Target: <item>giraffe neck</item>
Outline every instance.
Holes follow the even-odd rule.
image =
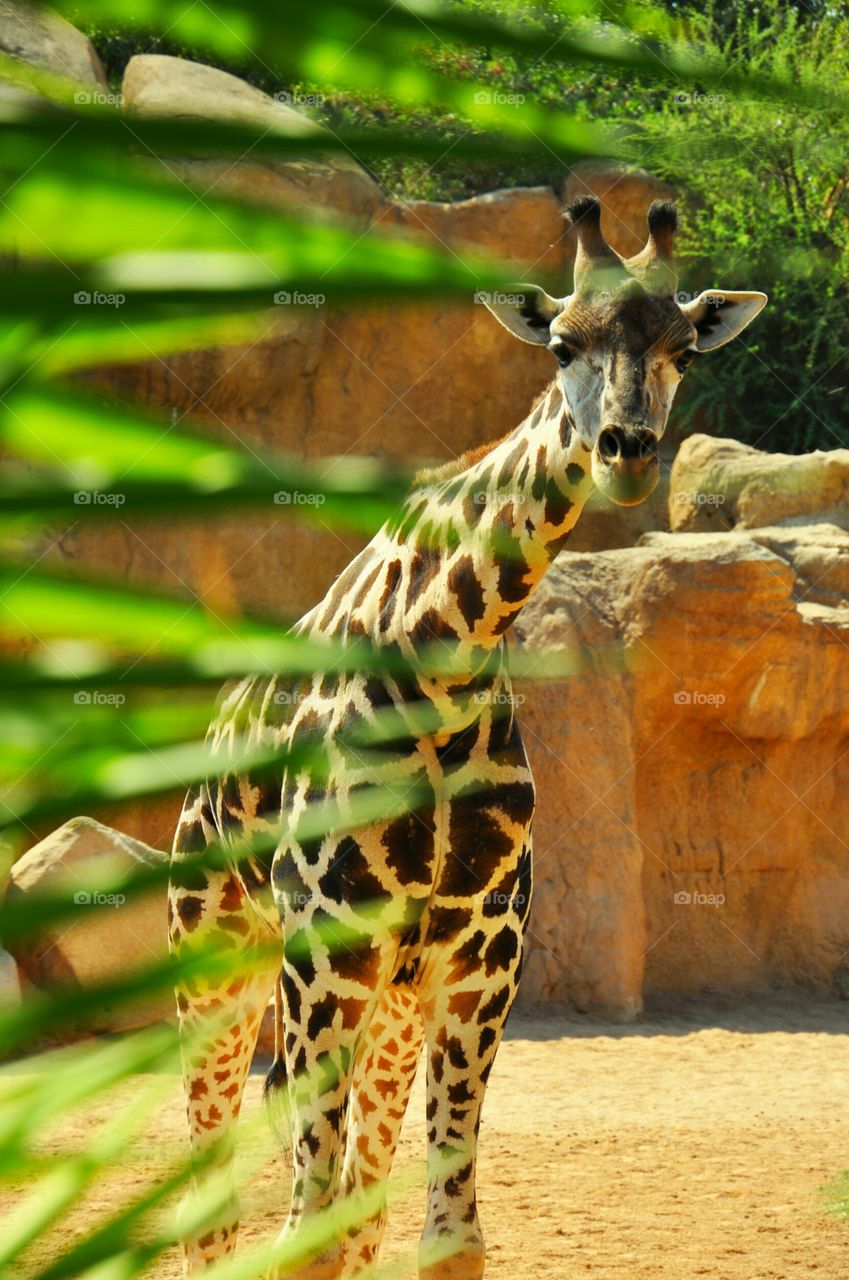
[[[407,499],[400,519],[383,529],[365,553],[348,601],[346,630],[352,634],[368,634],[379,643],[395,643],[409,654],[437,641],[449,642],[460,668],[475,674],[536,588],[573,528],[592,488],[590,452],[578,437],[558,384],[553,384],[526,418],[513,432],[460,470],[449,468],[427,474]]]

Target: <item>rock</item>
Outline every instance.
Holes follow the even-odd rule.
[[[834,525],[802,529],[770,528],[748,533],[647,534],[638,547],[586,556],[564,551],[516,624],[524,648],[568,648],[580,664],[580,673],[560,682],[522,685],[520,716],[539,791],[535,833],[536,893],[520,1000],[527,1007],[556,1003],[610,1016],[632,1017],[646,992],[753,991],[794,983],[827,992],[838,984],[849,945],[849,794],[845,750],[849,714],[849,535]]]
[[[101,62],[90,40],[62,17],[47,9],[38,9],[31,5],[0,0],[0,52],[53,74],[64,77],[84,86],[88,85],[107,90],[108,84]]]
[[[6,951],[0,949],[0,1014],[7,1012],[21,1003],[21,985],[17,967],[13,957]]]
[[[320,131],[317,124],[285,102],[276,100],[240,78],[208,65],[177,57],[157,54],[139,54],[129,58],[123,78],[123,106],[135,114],[168,116],[177,119],[218,120],[233,123],[264,125],[276,132],[297,134]]]
[[[574,255],[571,241],[565,237],[561,202],[550,187],[519,187],[494,191],[457,202],[435,202],[423,201],[393,202],[380,224],[401,227],[411,236],[460,250],[465,246],[505,260],[515,260],[522,272],[531,271],[536,280],[543,274],[551,276],[561,291],[566,292],[571,286],[569,271]]]
[[[82,988],[121,979],[167,958],[167,896],[164,882],[132,900],[96,906],[99,888],[124,873],[162,865],[168,855],[87,816],[70,820],[23,855],[13,866],[6,892],[10,903],[28,901],[35,905],[39,895],[67,895],[76,902],[76,912],[55,925],[9,943],[11,954],[0,949],[0,1011],[20,1002],[22,989],[48,991],[61,985]],[[93,1021],[67,1024],[52,1040],[71,1041],[92,1034],[130,1030],[175,1018],[174,996],[169,989],[160,995],[131,1003],[104,1003]],[[272,998],[261,1022],[256,1054],[264,1057],[274,1055],[274,1002]]]
[[[22,939],[10,939],[8,944],[23,982],[44,990],[66,983],[83,988],[122,979],[143,966],[163,961],[167,955],[167,919],[165,886],[160,885],[127,901],[113,893],[100,905],[110,881],[127,872],[162,865],[167,855],[87,817],[73,818],[25,853],[12,867],[6,898],[11,905],[29,901],[35,906],[40,895],[66,895],[76,906],[74,913]],[[131,1004],[104,1002],[93,1021],[66,1027],[69,1039],[83,1031],[96,1032],[125,1030],[174,1016],[173,996],[167,991],[158,996],[146,997]]]
[[[12,955],[0,949],[0,1011],[20,1001],[22,987],[48,991],[60,985],[83,988],[122,979],[148,966],[164,961],[168,955],[166,886],[164,882],[131,900],[97,906],[98,894],[121,874],[162,865],[167,855],[90,818],[80,816],[69,821],[23,855],[12,868],[6,900],[36,904],[39,895],[61,895],[66,892],[76,905],[76,912],[55,925],[9,944]],[[160,995],[133,1002],[104,1003],[94,1020],[66,1025],[54,1039],[69,1041],[92,1034],[130,1030],[175,1018],[174,996],[169,989]],[[263,1057],[274,1054],[274,1002],[272,998],[261,1023],[256,1052]]]
[[[326,134],[325,130],[286,101],[273,98],[239,78],[203,64],[171,56],[147,54],[132,57],[126,67],[122,88],[123,109],[138,115],[163,115],[179,119],[200,119],[259,125],[283,134]],[[367,225],[385,209],[387,201],[378,185],[351,157],[335,154],[285,162],[215,159],[190,161],[168,158],[170,172],[222,194],[231,194],[275,207],[336,210]]]
[[[261,1021],[256,1046],[256,1055],[260,1057],[273,1057],[275,1050],[275,1003],[273,998],[266,1008]]]
[[[838,449],[798,455],[767,453],[734,441],[697,434],[684,440],[673,465],[670,481],[670,528],[674,531],[702,531],[737,528],[757,528],[767,525],[826,523],[849,529],[849,449]]]
[[[828,619],[830,610],[836,610],[838,615],[842,615],[849,593],[849,560],[846,531],[836,525],[818,524],[813,526],[779,526],[752,530],[749,536],[778,555],[792,562],[796,575],[794,594],[797,608],[803,617]]]

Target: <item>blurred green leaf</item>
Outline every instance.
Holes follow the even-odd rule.
[[[0,481],[1,516],[63,514],[71,520],[162,512],[171,519],[200,514],[217,515],[230,506],[264,506],[270,516],[297,516],[327,525],[343,524],[372,534],[396,510],[408,487],[407,480],[385,464],[362,458],[323,459],[320,464],[306,464],[233,446],[182,425],[177,426],[146,416],[128,406],[105,405],[100,399],[46,384],[22,382],[8,394],[0,407],[0,434],[11,454],[53,466],[53,475],[8,468]]]

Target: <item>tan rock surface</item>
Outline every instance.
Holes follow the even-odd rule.
[[[30,903],[35,911],[39,896],[68,896],[69,914],[23,939],[12,938],[7,944],[24,983],[46,990],[59,984],[85,988],[123,980],[141,967],[164,961],[167,955],[166,893],[163,886],[130,897],[114,893],[109,884],[125,873],[163,865],[164,854],[92,819],[83,816],[69,821],[24,854],[13,866],[6,895],[11,905]],[[105,999],[95,1019],[85,1027],[94,1031],[114,1031],[140,1026],[174,1015],[173,998],[169,992],[132,1003],[116,1005]],[[66,1028],[71,1038],[80,1028],[73,1023]]]
[[[273,98],[236,76],[201,63],[166,55],[140,54],[129,59],[122,82],[122,108],[136,115],[161,115],[176,119],[219,120],[233,123],[261,125],[270,131],[286,134],[324,134],[319,125],[283,98]],[[315,210],[332,209],[367,224],[388,204],[376,182],[350,157],[337,154],[282,163],[243,160],[236,164],[229,158],[191,161],[168,159],[169,171],[219,194],[232,194],[275,207],[297,207]]]
[[[73,911],[54,925],[22,939],[10,941],[10,952],[0,950],[0,1011],[20,1002],[22,989],[48,991],[60,987],[83,988],[121,980],[168,957],[166,883],[128,900],[97,906],[99,887],[125,873],[161,866],[167,855],[86,816],[70,820],[24,854],[13,866],[7,891],[8,902],[37,904],[39,895],[66,896],[75,903]],[[86,1034],[127,1030],[176,1019],[173,993],[165,989],[160,996],[147,997],[143,1002],[114,1004],[105,1001],[94,1023],[68,1025],[59,1037],[71,1040]],[[258,1054],[273,1054],[275,1043],[273,998],[261,1023],[257,1047]]]
[[[849,450],[837,449],[798,455],[767,453],[735,441],[698,434],[685,439],[675,459],[670,479],[670,528],[674,531],[705,531],[734,528],[758,528],[765,525],[782,524],[831,523],[849,529]]]
[[[319,129],[306,116],[283,101],[275,99],[238,77],[208,65],[187,59],[162,54],[137,54],[129,59],[123,77],[123,107],[136,114],[164,115],[174,118],[205,120],[214,119],[238,123],[257,123],[279,132],[296,134]]]
[[[750,534],[647,535],[638,547],[585,556],[564,552],[516,626],[526,647],[572,647],[584,661],[585,673],[551,686],[527,684],[520,715],[540,794],[536,828],[537,892],[522,999],[527,1003],[561,1001],[627,1018],[647,991],[756,990],[778,983],[832,989],[849,945],[849,758],[845,754],[849,723],[849,535],[831,525],[805,530],[765,529]]]
[[[33,6],[6,0],[0,0],[0,52],[45,71],[64,77],[85,86],[108,89],[107,80],[100,60],[90,41],[64,18],[48,9],[37,9]]]
[[[555,281],[553,286],[565,292],[572,286],[569,270],[573,256],[571,242],[565,238],[561,201],[550,187],[515,187],[475,196],[459,202],[393,201],[381,225],[396,225],[410,234],[453,249],[469,246],[505,260],[514,260],[525,278],[539,279],[544,272]]]

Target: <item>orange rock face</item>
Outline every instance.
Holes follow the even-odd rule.
[[[540,794],[535,841],[538,885],[522,997],[527,1003],[572,1002],[580,1008],[626,1017],[638,1011],[644,991],[754,990],[793,982],[824,990],[841,986],[849,939],[849,756],[849,535],[833,525],[709,535],[649,534],[638,547],[585,556],[564,553],[516,624],[525,647],[569,648],[582,664],[582,673],[550,686],[527,686],[521,716]]]

